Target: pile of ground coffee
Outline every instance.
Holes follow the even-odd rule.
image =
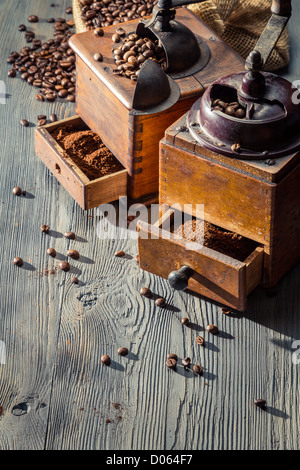
[[[206,221],[204,223],[197,223],[196,219],[188,220],[187,222],[174,229],[174,234],[182,237],[189,241],[201,240],[204,232],[204,246],[229,256],[240,261],[244,261],[253,252],[257,245],[256,243],[236,233],[225,230]]]
[[[66,153],[74,162],[86,175],[91,180],[123,170],[124,168],[116,158],[103,143],[100,137],[95,133],[90,130],[80,130],[76,129],[71,125],[67,125],[59,128],[52,133],[53,138],[59,143]]]

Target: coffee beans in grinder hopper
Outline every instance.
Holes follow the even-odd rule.
[[[127,0],[118,0],[114,1],[108,0],[104,0],[96,2],[92,0],[80,0],[81,14],[81,18],[85,23],[88,29],[92,29],[100,27],[104,27],[114,25],[143,17],[149,15],[151,15],[153,7],[157,2],[157,0],[132,0],[132,2],[128,2]]]
[[[159,64],[164,70],[166,67],[166,56],[163,47],[159,45],[158,39],[143,38],[139,38],[137,34],[133,33],[127,36],[117,47],[113,49],[113,56],[117,68],[113,70],[114,74],[126,77],[136,82],[142,64],[149,58]],[[119,42],[121,40],[121,36],[117,33],[112,36],[113,42]]]
[[[244,108],[237,102],[233,102],[229,103],[225,102],[220,99],[217,99],[213,101],[212,106],[212,110],[219,111],[226,114],[240,119],[244,119],[246,116],[246,112]]]

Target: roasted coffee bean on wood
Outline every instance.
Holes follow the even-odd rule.
[[[70,271],[70,265],[67,261],[64,261],[60,262],[59,266],[60,270],[66,272]]]
[[[146,297],[148,298],[152,297],[152,292],[149,288],[145,287],[143,287],[142,289],[141,287],[140,293],[141,295]]]
[[[41,227],[41,231],[44,233],[48,234],[50,229],[50,226],[46,224],[42,224]]]
[[[124,356],[128,355],[128,351],[129,352],[127,348],[123,347],[121,347],[118,349],[118,353],[120,356]]]
[[[14,187],[13,190],[13,194],[17,196],[20,196],[22,193],[22,189],[19,187]]]
[[[208,330],[206,331],[212,334],[215,335],[219,333],[219,330],[217,326],[212,324],[210,325],[208,325],[206,329]]]
[[[53,248],[48,248],[47,250],[47,254],[52,257],[56,257],[56,253],[57,254],[55,249]]]
[[[64,233],[64,236],[65,238],[74,240],[75,238],[75,233],[70,231],[68,231]]]
[[[101,362],[105,365],[109,366],[111,364],[111,360],[109,356],[106,354],[101,357]]]
[[[68,249],[67,256],[72,258],[73,259],[78,260],[80,257],[80,255],[78,251],[73,249],[70,249],[69,251]]]
[[[15,257],[13,261],[14,265],[19,266],[17,267],[21,267],[23,264],[23,259],[20,257]]]

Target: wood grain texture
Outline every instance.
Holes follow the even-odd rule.
[[[34,101],[35,91],[19,79],[7,79],[8,64],[2,59],[0,79],[6,81],[8,97],[6,106],[0,105],[1,138],[0,223],[1,268],[0,273],[0,340],[5,342],[7,351],[6,365],[0,365],[0,449],[164,449],[171,450],[234,449],[299,449],[299,391],[300,383],[299,366],[292,364],[292,341],[300,339],[300,265],[292,271],[279,283],[277,295],[270,299],[261,288],[249,296],[247,313],[240,315],[222,315],[219,306],[196,296],[170,291],[166,281],[141,270],[133,259],[113,257],[116,249],[124,249],[131,257],[136,254],[136,240],[102,240],[97,237],[96,228],[99,221],[96,209],[84,213],[34,154],[34,128],[24,128],[19,125],[20,118],[26,118],[35,124],[37,114],[56,112],[61,119],[75,114],[74,106],[60,102],[49,104]],[[0,39],[1,57],[5,58],[11,50],[18,50],[25,44],[23,34],[16,29],[33,12],[42,18],[65,16],[63,11],[69,2],[61,0],[55,10],[40,0],[17,1],[2,0],[0,12]],[[45,251],[51,244],[63,257],[69,247],[79,249],[82,259],[72,262],[72,273],[43,274],[48,267],[56,266],[59,260],[49,260]],[[165,359],[168,352],[176,352],[180,358],[190,356],[193,363],[203,363],[205,377],[197,377],[179,367],[176,373],[166,369]],[[299,28],[300,10],[298,2],[294,2],[294,15],[291,26],[294,48],[293,80],[299,76]],[[168,305],[164,310],[155,307],[153,299],[142,298],[138,293],[141,286],[149,286],[155,294],[166,297]],[[53,28],[42,21],[33,27],[41,38],[46,39]],[[269,402],[266,413],[254,407],[253,398],[263,397]],[[218,336],[209,336],[205,329],[210,322],[217,324],[222,333]],[[17,183],[29,192],[26,198],[13,196],[12,189]],[[109,353],[114,361],[108,369],[100,364],[102,353]],[[71,228],[81,238],[70,242],[60,235]],[[12,258],[21,255],[27,263],[21,270],[12,265]],[[199,333],[205,337],[208,347],[200,349],[194,339]],[[121,345],[130,348],[130,355],[120,359],[116,350]],[[47,223],[53,228],[49,236],[41,236],[40,223]],[[183,328],[179,320],[188,315],[193,323],[193,328]],[[83,283],[77,286],[70,284],[70,275],[77,275]],[[118,411],[111,405],[117,402],[122,408]]]

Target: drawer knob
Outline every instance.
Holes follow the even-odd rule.
[[[183,290],[187,288],[189,279],[193,274],[194,270],[191,268],[187,266],[183,266],[177,271],[173,271],[169,274],[168,279],[169,283],[171,287],[177,290]]]

